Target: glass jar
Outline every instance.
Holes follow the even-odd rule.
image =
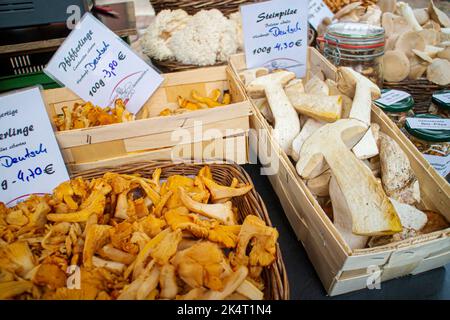
[[[450,118],[450,90],[440,90],[442,91],[437,91],[433,93],[432,98],[432,104],[431,104],[429,109],[429,113],[434,114],[436,114],[446,118]]]
[[[380,98],[374,101],[375,105],[381,108],[392,121],[401,129],[405,126],[407,116],[408,117],[414,117],[413,107],[414,105],[414,100],[412,96],[406,92],[398,90],[390,89],[382,89]]]
[[[441,129],[437,130],[427,129],[422,129],[412,128],[408,122],[404,125],[409,138],[414,143],[421,153],[430,155],[443,156],[448,156],[450,153],[450,130],[445,130]],[[443,118],[436,115],[426,114],[415,115],[416,118]]]
[[[381,87],[383,83],[382,64],[382,56],[384,55],[385,37],[383,28],[362,23],[348,22],[342,22],[329,25],[323,38],[318,38],[319,42],[323,42],[323,47],[322,51],[325,57],[329,60],[336,66],[345,66],[350,67],[359,72]]]

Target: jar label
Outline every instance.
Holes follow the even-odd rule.
[[[446,177],[450,172],[450,155],[444,156],[440,156],[424,154],[423,155],[425,158],[435,169],[441,176]]]
[[[394,104],[400,101],[410,97],[410,94],[406,92],[398,90],[393,89],[383,93],[379,99],[375,100],[376,102],[386,106],[389,106]]]
[[[414,118],[407,118],[406,120],[408,123],[411,129],[419,129],[440,130],[450,130],[450,119],[438,118],[422,118],[416,117]]]
[[[433,97],[441,101],[446,104],[450,103],[450,92],[446,92],[448,93],[434,94]]]

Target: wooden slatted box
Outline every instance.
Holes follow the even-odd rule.
[[[278,169],[275,174],[268,177],[298,238],[302,243],[322,282],[329,295],[333,296],[365,288],[375,280],[383,281],[407,275],[412,275],[443,266],[450,262],[450,228],[379,247],[354,250],[350,249],[296,171],[293,163],[275,141],[270,126],[255,105],[253,109],[254,114],[250,119],[251,127],[258,130],[258,137],[254,133],[249,137],[251,153],[255,155],[256,149],[268,149],[268,152],[258,153],[261,163]],[[397,127],[380,109],[372,105],[372,121],[380,125],[381,131],[393,138],[407,155],[420,183],[423,204],[426,208],[439,212],[450,222],[450,186],[428,163],[416,148],[400,131]],[[317,50],[310,48],[308,54],[308,69],[313,70],[321,70],[327,78],[336,79],[336,68],[327,61]],[[238,72],[246,68],[244,55],[235,55],[229,61],[238,82]]]
[[[55,132],[56,137],[67,165],[72,172],[110,165],[117,165],[140,160],[166,160],[201,159],[231,160],[237,163],[247,163],[247,139],[251,106],[244,93],[226,66],[222,66],[175,73],[164,74],[164,82],[151,97],[137,115],[135,121],[89,128]],[[193,88],[203,95],[209,95],[213,89],[230,90],[232,104],[226,106],[199,110],[172,116],[158,116],[160,112],[167,107],[175,107],[177,96],[189,98]],[[79,97],[67,88],[44,90],[44,97],[49,115],[52,119],[56,114],[62,114],[62,106],[71,106],[76,102],[84,102]]]

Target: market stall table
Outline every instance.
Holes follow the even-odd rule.
[[[296,238],[295,234],[290,225],[284,213],[280,203],[267,177],[260,174],[260,165],[244,165],[244,169],[248,172],[252,179],[258,192],[264,200],[272,222],[279,232],[280,236],[279,241],[282,252],[284,257],[289,279],[291,293],[289,298],[302,300],[313,299],[424,299],[450,299],[450,264],[415,276],[408,276],[398,279],[391,280],[387,282],[381,283],[381,289],[375,289],[371,290],[367,289],[333,297],[327,297],[326,292],[321,283],[303,247]]]

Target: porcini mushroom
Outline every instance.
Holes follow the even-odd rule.
[[[250,83],[246,88],[249,93],[261,90],[264,91],[268,101],[275,120],[274,128],[273,132],[276,140],[284,151],[288,152],[293,140],[300,131],[300,124],[299,119],[295,110],[288,98],[283,88],[288,82],[295,78],[295,74],[287,71],[280,71],[257,78]]]
[[[411,167],[408,157],[396,142],[390,137],[380,132],[380,154],[381,178],[384,189],[389,197],[392,197],[403,203],[411,204],[420,203],[420,192],[419,183]]]
[[[355,235],[352,230],[353,230],[353,225],[351,212],[345,200],[345,196],[339,186],[335,178],[330,176],[329,185],[329,195],[331,200],[333,211],[333,223],[336,228],[346,243],[352,250],[357,249],[361,249],[365,247],[369,238],[366,236]]]
[[[312,179],[306,180],[305,182],[307,186],[313,195],[321,197],[324,197],[329,196],[329,184],[331,177],[331,170],[328,169],[320,175]]]
[[[239,72],[239,76],[242,81],[243,81],[244,85],[247,85],[257,78],[268,74],[269,70],[267,68],[259,67],[261,68],[257,68],[249,69]]]
[[[303,144],[300,154],[300,159],[296,166],[297,171],[302,178],[307,179],[314,178],[324,171],[325,163],[329,166],[333,175],[343,194],[343,199],[349,208],[349,212],[352,217],[352,233],[359,235],[375,235],[392,234],[401,231],[401,224],[394,208],[379,182],[368,168],[349,150],[360,140],[367,130],[367,124],[355,119],[342,119],[324,126],[312,134]]]
[[[386,81],[396,82],[404,80],[408,75],[410,71],[410,63],[408,57],[401,51],[395,51],[391,50],[386,52],[383,57],[383,76]]]
[[[340,118],[342,111],[342,100],[341,96],[326,96],[315,94],[303,94],[289,94],[289,99],[292,105],[298,113],[302,114],[320,121],[333,122]]]
[[[299,159],[299,155],[301,147],[306,139],[314,132],[325,124],[326,122],[318,120],[312,118],[308,118],[302,127],[302,128],[298,136],[293,140],[292,145],[291,153],[290,154],[294,161],[298,161]]]

